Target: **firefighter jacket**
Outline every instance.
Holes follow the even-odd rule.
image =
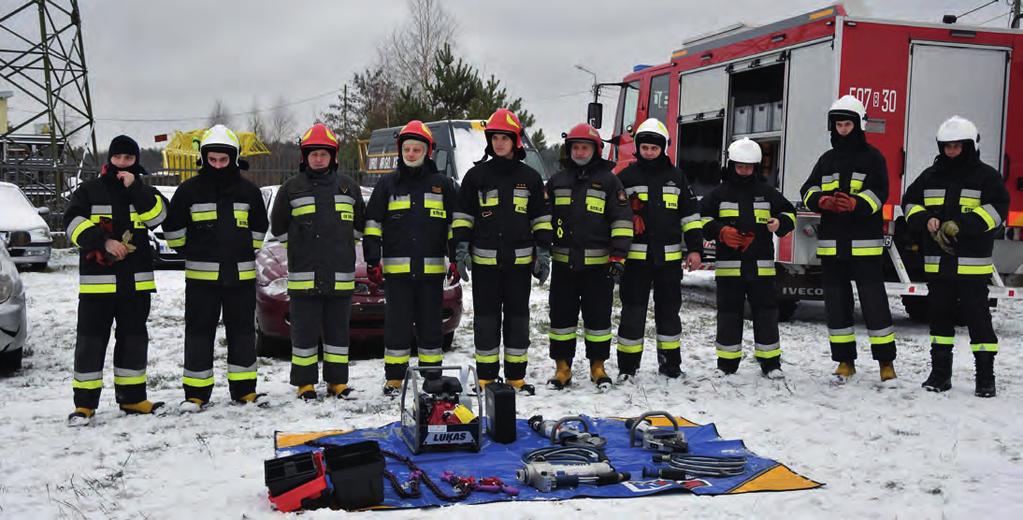
[[[934,278],[948,279],[960,277],[986,280],[993,272],[992,252],[995,232],[1003,225],[1008,212],[1009,196],[1001,177],[995,169],[980,161],[976,154],[952,160],[942,155],[914,181],[906,191],[903,202],[907,223],[916,230],[925,231],[927,222],[933,217],[942,222],[955,221],[959,226],[954,255],[945,252],[928,234],[922,239],[925,273]]]
[[[631,165],[618,174],[629,198],[631,210],[643,222],[642,231],[638,225],[634,226],[634,235],[628,255],[629,261],[646,261],[656,265],[672,262],[680,262],[683,256],[683,236],[685,243],[685,250],[702,254],[703,246],[702,222],[698,202],[681,170],[672,165],[669,158],[663,155],[653,160],[646,160],[640,157]]]
[[[878,257],[884,253],[883,235],[884,215],[883,207],[888,195],[888,174],[885,159],[877,149],[867,143],[861,132],[857,131],[844,139],[834,135],[832,139],[833,147],[819,158],[810,176],[801,188],[801,195],[808,210],[821,213],[821,218],[818,239],[817,255],[822,258]],[[855,197],[857,202],[854,212],[838,213],[820,210],[819,202],[822,196],[831,196],[840,191]]]
[[[551,217],[545,200],[543,180],[534,169],[520,161],[501,158],[492,158],[473,167],[466,174],[459,189],[459,212],[455,212],[452,226],[456,241],[470,243],[473,264],[499,266],[532,265],[534,246],[549,249],[551,245],[552,233]]]
[[[579,166],[569,160],[562,161],[563,168],[547,182],[547,195],[552,206],[552,222],[554,229],[552,256],[553,261],[565,264],[572,270],[579,270],[592,266],[609,264],[610,258],[626,258],[633,238],[632,213],[627,195],[620,180],[612,171],[613,163],[598,158],[583,166]]]
[[[364,254],[367,265],[372,266],[382,262],[384,274],[391,277],[430,278],[443,277],[447,272],[446,255],[453,260],[454,248],[450,226],[457,207],[457,194],[451,179],[438,172],[435,163],[427,158],[420,168],[410,168],[400,163],[398,169],[380,179],[374,189],[367,205],[365,230],[363,242]]]
[[[159,226],[167,216],[167,203],[157,190],[142,181],[143,170],[139,165],[128,169],[136,175],[135,181],[127,188],[116,177],[112,166],[108,164],[98,178],[86,181],[74,191],[64,217],[66,235],[72,243],[79,247],[80,261],[79,267],[80,279],[79,291],[82,296],[98,296],[150,292],[156,291],[152,262],[153,255],[147,230]],[[106,240],[123,241],[126,232],[132,234],[128,242],[136,248],[118,262],[105,252]]]
[[[262,245],[269,223],[260,189],[241,176],[237,166],[232,165],[219,170],[204,165],[197,175],[183,182],[177,189],[171,201],[169,215],[163,227],[168,244],[183,254],[186,260],[186,282],[215,285],[229,285],[252,284],[256,278],[255,253]]]
[[[361,238],[365,223],[365,205],[360,186],[351,178],[332,169],[322,172],[315,172],[307,169],[290,178],[278,189],[271,215],[271,231],[288,251],[288,290],[290,295],[330,295],[353,292],[355,283],[355,241]]]
[[[716,240],[715,276],[720,277],[740,277],[747,279],[775,275],[774,241],[766,226],[770,218],[777,218],[781,224],[775,234],[781,238],[795,228],[795,211],[793,206],[780,192],[764,183],[758,173],[745,177],[739,177],[730,166],[722,175],[724,182],[702,198],[700,212],[703,219],[705,235]],[[732,226],[742,233],[753,233],[753,241],[744,252],[727,246],[717,237],[724,226]]]

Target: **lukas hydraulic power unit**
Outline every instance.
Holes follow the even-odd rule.
[[[400,399],[401,415],[400,436],[413,453],[418,454],[427,451],[442,451],[456,449],[475,451],[480,450],[485,419],[482,393],[474,390],[471,394],[466,389],[470,387],[475,389],[480,387],[474,366],[441,366],[437,367],[409,367],[404,380]],[[458,377],[443,375],[457,371]]]

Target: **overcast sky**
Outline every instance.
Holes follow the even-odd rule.
[[[373,62],[378,44],[407,16],[403,0],[292,0],[179,0],[173,1],[91,0],[80,2],[87,63],[100,149],[118,132],[134,136],[143,147],[154,146],[153,135],[202,127],[216,99],[223,99],[232,112],[246,112],[256,106],[269,107],[281,99],[291,103],[331,91]],[[671,0],[501,1],[443,0],[443,5],[458,19],[457,51],[486,74],[497,74],[514,96],[520,96],[550,139],[584,118],[591,76],[573,67],[578,63],[594,71],[602,82],[619,80],[637,64],[661,64],[689,37],[738,22],[760,25],[826,6],[826,0]],[[988,0],[861,0],[846,3],[850,14],[938,22],[944,13],[962,13]],[[290,106],[300,131],[312,123],[333,98],[329,95]],[[965,18],[963,22],[981,23],[1008,11],[1007,0],[999,1]],[[13,121],[23,116],[28,102],[17,94],[11,101]],[[1,12],[25,0],[0,0]],[[247,116],[235,117],[235,126],[245,130]],[[1004,27],[1006,18],[998,18],[987,25]],[[114,119],[144,119],[148,122],[119,122]],[[0,78],[0,90],[11,89]],[[187,121],[154,121],[192,117]]]

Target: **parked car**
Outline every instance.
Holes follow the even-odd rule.
[[[459,184],[464,175],[485,155],[487,143],[485,133],[485,120],[443,120],[426,123],[436,141],[432,157],[436,163],[439,170]],[[368,140],[363,142],[365,159],[363,184],[369,185],[374,184],[384,174],[391,173],[397,166],[398,152],[396,137],[401,127],[375,129]],[[549,177],[540,154],[526,135],[522,135],[525,154],[524,162],[538,172],[545,181]]]
[[[49,214],[48,207],[35,208],[19,187],[13,183],[0,182],[0,221],[0,240],[6,241],[9,256],[15,264],[41,270],[47,266],[51,255],[52,243],[50,228],[42,216]],[[12,237],[13,232],[24,232]]]
[[[149,230],[149,239],[154,252],[153,261],[155,269],[183,269],[185,262],[184,256],[180,254],[172,248],[168,246],[163,234],[162,225]],[[173,196],[177,186],[153,186],[169,201]]]
[[[287,251],[279,241],[268,233],[264,246],[257,254],[257,313],[257,353],[261,356],[291,359],[289,301],[287,291],[287,276],[288,272]],[[350,322],[350,336],[353,346],[357,343],[369,343],[381,340],[383,336],[385,296],[385,287],[372,284],[368,278],[360,244],[356,245],[356,286],[352,299],[352,308]],[[444,334],[444,350],[450,350],[454,334],[460,322],[462,313],[462,290],[458,283],[444,286],[442,317],[442,330]],[[266,208],[271,208],[278,186],[261,187]],[[363,187],[364,196],[368,201],[370,189]],[[360,352],[357,347],[352,352]]]
[[[27,334],[27,319],[26,302],[23,285],[15,264],[6,247],[7,239],[0,240],[0,375],[6,375],[20,369],[22,365],[22,354]],[[23,231],[12,232],[13,239],[28,234]]]

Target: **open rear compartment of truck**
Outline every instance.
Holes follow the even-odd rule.
[[[968,27],[955,24],[928,24],[849,17],[841,4],[752,29],[740,24],[685,42],[685,47],[674,52],[670,64],[638,68],[623,80],[613,140],[620,168],[634,152],[628,130],[640,120],[664,114],[673,137],[669,152],[687,175],[698,196],[705,194],[718,184],[727,146],[734,139],[747,136],[762,145],[766,179],[799,208],[796,230],[776,243],[782,319],[791,316],[798,301],[823,299],[816,248],[819,216],[804,207],[799,193],[820,155],[831,147],[825,120],[832,101],[847,93],[860,99],[868,111],[867,140],[884,154],[889,172],[889,196],[884,205],[887,286],[890,295],[901,295],[912,318],[926,319],[926,286],[918,244],[931,237],[910,235],[905,228],[900,205],[902,193],[938,154],[934,133],[942,121],[955,114],[975,121],[981,133],[981,158],[1002,173],[1011,197],[1010,214],[995,243],[990,299],[1019,298],[1023,275],[1023,56],[1014,51],[1023,38],[1019,30]],[[666,110],[657,106],[666,92],[669,103]]]

